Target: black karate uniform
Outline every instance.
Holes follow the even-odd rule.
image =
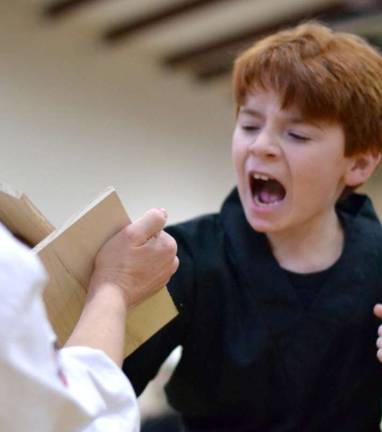
[[[382,301],[382,228],[370,202],[365,196],[353,194],[336,206],[345,232],[344,250],[311,304],[304,305],[290,281],[273,256],[265,235],[254,231],[246,221],[237,191],[235,189],[226,200],[219,214],[208,215],[168,228],[168,232],[178,241],[180,268],[167,286],[179,310],[179,316],[161,330],[126,360],[123,367],[137,392],[141,392],[173,348],[181,344],[183,348],[181,360],[166,387],[167,396],[171,405],[181,413],[187,431],[319,432],[318,431],[379,432],[382,366],[376,359],[376,339],[379,322],[372,312],[374,304]]]

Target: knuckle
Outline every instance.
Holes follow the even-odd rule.
[[[172,268],[172,274],[176,272],[179,267],[180,261],[179,263],[179,258],[176,256],[173,261]]]
[[[125,237],[126,241],[134,243],[134,242],[138,240],[139,236],[138,230],[134,224],[131,224],[126,227],[123,232]]]
[[[170,280],[172,276],[177,270],[179,266],[179,260],[176,256],[166,267],[166,269],[163,275],[163,283],[166,284]]]
[[[172,241],[169,247],[169,252],[170,254],[175,256],[177,253],[177,245],[175,241]]]
[[[377,352],[377,357],[380,362],[382,362],[382,349],[379,349]]]
[[[176,255],[177,251],[177,243],[174,238],[169,235],[167,235],[165,239],[165,243],[164,246],[166,250],[169,254],[174,255]]]

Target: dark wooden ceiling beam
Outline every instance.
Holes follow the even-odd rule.
[[[103,33],[102,38],[105,41],[111,43],[118,42],[127,38],[138,32],[148,29],[156,25],[161,24],[166,21],[197,10],[203,7],[234,0],[187,0],[182,3],[168,6],[157,10],[136,18],[127,20],[119,24],[112,26]]]
[[[199,82],[206,84],[221,77],[229,75],[232,71],[233,63],[233,58],[232,61],[221,62],[214,65],[210,64],[205,66],[201,65],[193,72],[194,78]],[[368,41],[374,46],[380,50],[382,50],[382,37],[374,36],[365,36]]]
[[[102,0],[60,0],[49,4],[44,7],[43,11],[43,15],[46,17],[55,19],[62,18],[72,12],[73,12],[81,7],[88,5],[92,3],[100,2]]]
[[[382,1],[380,0],[346,0],[350,7],[354,9],[363,9],[363,10],[367,9],[371,9],[375,8],[380,7],[382,6]]]
[[[192,70],[192,77],[200,83],[207,84],[216,79],[218,79],[223,76],[227,76],[231,74],[232,70],[234,57],[229,58],[225,57],[227,58],[221,59],[211,60],[211,62],[202,62],[194,67]]]
[[[253,43],[253,39],[246,44],[243,44],[238,52],[230,51],[216,51],[207,56],[200,58],[192,64],[192,72],[197,81],[207,83],[213,80],[228,74],[232,71],[233,63],[236,56],[241,50],[246,48]],[[346,22],[347,18],[351,20],[355,17],[361,17],[374,16],[377,14],[381,14],[381,8],[378,7],[373,10],[368,8],[364,13],[362,13],[355,11],[345,11],[341,14],[336,14],[332,16],[327,16],[328,20],[328,24],[333,25]],[[363,36],[373,45],[380,49],[382,48],[382,38],[380,35],[364,34]]]
[[[276,31],[282,28],[292,26],[304,20],[315,19],[313,18],[324,20],[344,12],[348,11],[348,7],[344,1],[339,0],[329,5],[312,8],[307,8],[305,11],[285,17],[281,20],[273,23],[248,29],[239,33],[226,37],[222,37],[207,43],[184,49],[170,54],[164,57],[162,61],[164,65],[174,68],[185,64],[194,63],[207,56],[221,52],[229,52],[234,55],[244,47],[258,38]]]
[[[197,81],[201,83],[208,83],[221,77],[226,76],[232,72],[232,66],[229,62],[225,64],[220,64],[201,69],[195,72],[194,76]]]

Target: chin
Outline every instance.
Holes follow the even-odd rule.
[[[249,216],[246,211],[245,213],[246,219],[249,224],[253,230],[257,232],[264,233],[271,233],[276,232],[280,230],[279,224],[267,220],[263,220]]]

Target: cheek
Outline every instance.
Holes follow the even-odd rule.
[[[245,162],[246,157],[246,153],[247,153],[245,144],[240,140],[239,139],[235,139],[235,136],[234,136],[231,149],[232,160],[235,168],[238,173],[242,170]]]
[[[338,188],[339,179],[337,174],[338,166],[335,161],[320,161],[319,158],[309,158],[295,165],[295,167],[291,166],[291,170],[293,178],[294,190],[299,200],[308,203],[311,201],[315,203],[319,201],[327,202],[325,201],[327,200],[331,201]]]
[[[322,171],[322,166],[317,162],[317,158],[313,157],[295,157],[289,160],[289,169],[292,181],[294,194],[298,196],[299,199],[311,197],[322,188],[323,181],[325,183],[324,175]]]

